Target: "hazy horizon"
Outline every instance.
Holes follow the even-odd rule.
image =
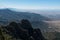
[[[60,10],[60,0],[0,0],[0,8],[11,8],[22,9],[26,9],[31,10],[29,9],[38,10]]]

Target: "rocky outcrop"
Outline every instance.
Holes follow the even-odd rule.
[[[7,29],[5,30],[7,34],[11,35],[16,38],[18,38],[24,40],[46,40],[43,36],[40,29],[33,29],[31,23],[27,20],[23,19],[22,21],[21,19],[21,23],[12,22],[8,25],[2,28]]]

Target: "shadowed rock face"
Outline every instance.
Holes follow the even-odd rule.
[[[32,29],[31,23],[27,20],[23,19],[22,21],[21,19],[21,26],[25,29]]]
[[[33,34],[33,38],[34,36],[35,40],[45,40],[45,39],[42,34],[40,29],[34,29]]]
[[[40,29],[33,29],[31,23],[27,20],[23,19],[22,21],[21,19],[21,23],[12,22],[4,28],[8,30],[5,32],[11,35],[16,38],[19,38],[23,40],[45,40],[45,39],[42,34]]]

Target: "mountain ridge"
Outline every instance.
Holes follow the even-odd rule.
[[[48,20],[50,19],[39,14],[27,12],[21,12],[13,11],[9,9],[0,9],[0,22],[1,20],[4,21],[10,21],[8,20],[12,21],[10,20],[16,20],[14,21],[22,19],[27,19],[31,21],[37,21],[44,20]]]

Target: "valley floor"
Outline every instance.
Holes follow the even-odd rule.
[[[58,21],[46,21],[45,20],[46,24],[47,22],[49,27],[47,28],[51,29],[56,30],[54,31],[60,32],[60,20]]]

